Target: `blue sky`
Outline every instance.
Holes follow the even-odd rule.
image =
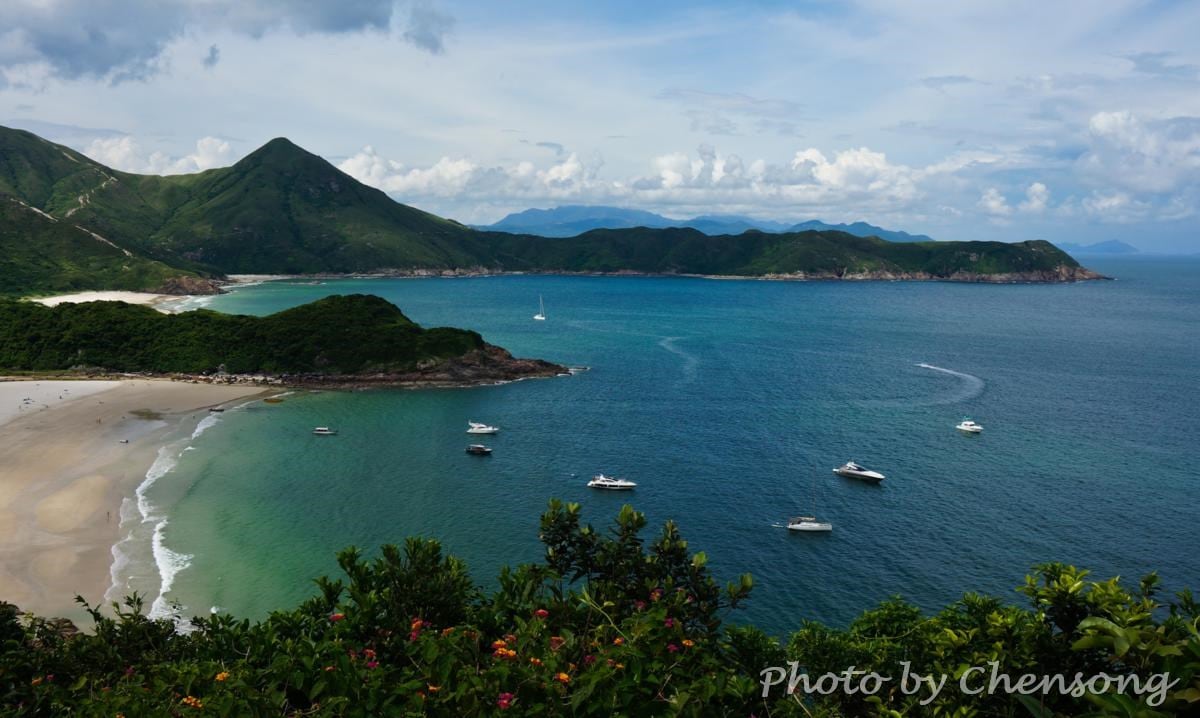
[[[178,173],[230,164],[272,137],[284,135],[406,203],[469,222],[488,222],[521,208],[590,203],[650,209],[674,216],[724,212],[776,219],[863,220],[942,238],[1094,242],[1120,238],[1151,251],[1200,251],[1200,2],[931,2],[577,3],[411,0],[6,0],[0,7],[0,124],[26,127],[124,170]]]

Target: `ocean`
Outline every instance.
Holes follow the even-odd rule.
[[[262,283],[199,302],[222,312],[266,314],[335,293],[377,293],[425,326],[467,327],[519,355],[588,369],[573,376],[466,389],[293,392],[280,403],[245,402],[165,445],[146,482],[121,513],[128,538],[117,547],[116,594],[138,589],[162,614],[173,601],[186,616],[219,610],[256,618],[312,595],[312,577],[337,573],[335,552],[350,544],[371,551],[409,536],[433,537],[467,562],[479,584],[491,588],[500,566],[539,560],[538,519],[550,497],[579,502],[592,525],[607,526],[625,502],[645,512],[653,529],[670,518],[723,581],[748,571],[756,579],[751,601],[731,620],[750,621],[781,637],[808,618],[843,625],[861,611],[897,594],[931,611],[972,590],[1020,602],[1014,589],[1037,562],[1062,561],[1131,581],[1157,570],[1168,588],[1200,587],[1196,509],[1200,502],[1200,259],[1099,259],[1088,264],[1118,281],[1059,285],[981,285],[905,282],[775,282],[633,277],[517,276],[449,279],[373,279]],[[501,426],[488,459],[465,455],[469,419]],[[812,513],[835,524],[827,535],[794,534],[781,527],[789,516]],[[837,477],[831,470],[849,459],[888,476],[879,487]],[[635,480],[633,493],[589,491],[586,481],[599,472]],[[980,436],[966,436],[953,428],[966,415],[986,427]],[[336,438],[310,435],[317,425],[336,427]],[[548,320],[531,321],[543,296]]]

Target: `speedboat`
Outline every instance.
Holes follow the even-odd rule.
[[[225,411],[225,409],[221,407],[210,407],[208,412],[216,413],[220,413]]]
[[[818,521],[814,516],[800,516],[789,519],[787,525],[788,530],[806,532],[831,532],[833,527],[831,523]]]
[[[606,476],[602,474],[597,474],[592,480],[588,482],[587,487],[592,488],[610,490],[631,490],[636,487],[636,483],[628,480]]]
[[[977,434],[983,432],[983,427],[972,420],[968,418],[964,418],[960,423],[956,425],[956,429],[968,433]]]
[[[474,455],[485,456],[491,455],[492,449],[484,445],[478,444],[471,444],[466,449],[466,453]]]
[[[330,436],[338,434],[337,430],[326,427],[316,427],[312,430],[312,434],[320,436]]]
[[[497,434],[500,428],[481,423],[469,421],[468,423],[469,427],[466,433],[473,434]]]
[[[849,461],[840,467],[833,469],[833,473],[846,478],[852,478],[874,483],[879,483],[886,477],[882,474],[868,469],[852,461]]]

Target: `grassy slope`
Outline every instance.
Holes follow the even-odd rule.
[[[26,293],[33,291],[44,293],[70,292],[88,289],[143,290],[157,288],[168,278],[181,275],[180,271],[162,263],[136,256],[130,257],[119,249],[96,239],[69,220],[54,221],[6,197],[0,197],[0,295]]]
[[[424,360],[457,357],[485,345],[476,332],[447,328],[421,329],[393,305],[373,295],[332,296],[266,317],[221,314],[203,310],[168,316],[147,307],[114,302],[99,302],[51,307],[0,299],[0,365],[3,369],[41,371],[87,366],[115,371],[200,373],[216,371],[221,364],[232,373],[306,373],[351,374],[370,371],[407,371]]]

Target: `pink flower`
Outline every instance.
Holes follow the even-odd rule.
[[[594,655],[585,655],[584,660],[584,665],[590,665],[595,662],[596,659]]]
[[[667,645],[667,649],[670,653],[674,653],[678,651],[679,647],[675,644],[671,643]]]
[[[377,667],[379,665],[378,661],[373,660],[366,663],[366,667],[369,669],[373,669]]]
[[[498,707],[503,710],[509,709],[515,697],[513,693],[505,692],[504,693],[500,693],[496,702]]]
[[[646,607],[646,603],[640,600],[636,600],[634,604],[636,609],[639,611],[643,611]]]
[[[675,624],[674,618],[667,617],[664,622],[664,626],[667,628],[673,628]]]
[[[549,616],[549,612],[543,608],[538,608],[534,613],[535,616],[540,619],[544,619]]]

